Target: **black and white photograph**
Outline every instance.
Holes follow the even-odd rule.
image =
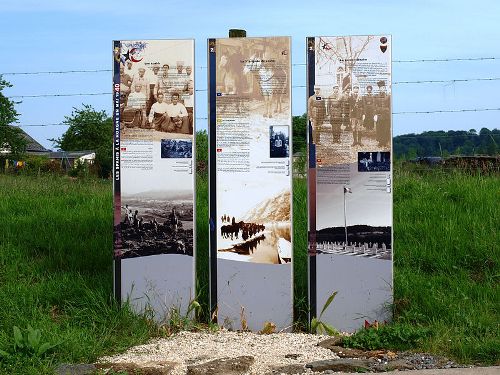
[[[392,224],[392,194],[387,192],[388,181],[390,181],[390,172],[368,173],[358,172],[358,162],[345,166],[350,176],[349,181],[344,184],[318,184],[317,189],[317,200],[316,213],[317,217],[316,248],[319,254],[323,253],[338,254],[392,260],[391,228]],[[329,168],[320,168],[317,175],[321,180],[324,174],[331,174]]]
[[[269,134],[270,142],[270,158],[288,158],[290,154],[289,145],[289,126],[270,126]]]
[[[391,168],[390,152],[377,152],[358,152],[358,172],[390,172]]]
[[[176,139],[161,139],[161,158],[192,158],[192,152],[193,144],[192,140]]]
[[[176,254],[193,256],[193,196],[191,191],[170,191],[152,190],[122,197],[121,218],[120,228],[121,232],[121,259],[161,254]]]
[[[317,231],[316,236],[317,241],[316,246],[317,253],[348,255],[359,257],[364,257],[388,260],[392,260],[391,247],[391,226],[385,226],[378,227],[366,225],[351,225],[353,226],[327,228]]]

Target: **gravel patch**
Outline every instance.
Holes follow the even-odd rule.
[[[317,343],[327,338],[326,336],[298,333],[281,333],[265,335],[248,332],[234,332],[222,330],[214,333],[202,332],[181,332],[171,337],[153,340],[148,344],[135,347],[120,355],[100,358],[99,363],[136,363],[140,365],[154,362],[169,361],[178,363],[171,373],[175,375],[186,375],[188,365],[195,365],[221,358],[234,358],[242,356],[251,356],[256,359],[250,367],[249,374],[266,374],[278,367],[296,365],[319,360],[339,358],[328,349],[317,346]],[[311,369],[303,369],[303,374],[312,373]]]

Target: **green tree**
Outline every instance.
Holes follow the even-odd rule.
[[[64,123],[70,126],[61,138],[51,140],[57,148],[66,151],[70,151],[91,150],[96,152],[96,156],[95,163],[98,168],[99,177],[108,178],[112,169],[113,147],[113,123],[111,118],[107,115],[105,111],[97,111],[90,105],[82,104],[82,108],[74,108],[70,116],[65,116]]]
[[[19,115],[15,108],[15,104],[18,104],[11,100],[2,93],[4,89],[12,86],[9,82],[5,81],[0,74],[0,150],[5,150],[13,157],[18,157],[24,154],[26,148],[27,142],[21,129],[10,125],[11,124],[16,122]]]
[[[307,145],[307,132],[308,126],[307,115],[303,114],[302,116],[293,116],[292,120],[293,128],[293,133],[292,131],[293,139],[293,153],[299,152],[306,153]]]

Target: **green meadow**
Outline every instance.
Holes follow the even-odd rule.
[[[102,355],[120,352],[133,345],[143,343],[150,338],[169,334],[179,328],[203,329],[209,320],[208,297],[208,186],[206,171],[198,173],[197,188],[197,279],[198,300],[202,307],[198,324],[180,319],[172,319],[164,326],[158,326],[145,316],[136,316],[126,307],[117,306],[112,296],[112,186],[110,181],[49,176],[0,175],[0,354],[0,374],[51,374],[58,363],[92,362]],[[500,295],[499,291],[500,271],[500,186],[498,176],[486,176],[434,169],[410,169],[396,164],[394,180],[394,272],[395,318],[392,324],[375,332],[362,332],[351,340],[351,346],[407,348],[443,354],[463,363],[499,364],[500,360]],[[296,330],[307,330],[307,188],[305,179],[294,179],[294,257]],[[40,343],[47,343],[54,347],[42,354],[14,345],[14,325],[26,335],[28,325],[41,333]]]

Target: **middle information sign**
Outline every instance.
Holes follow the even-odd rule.
[[[208,39],[209,95],[210,183],[210,206],[211,306],[218,323],[232,329],[261,330],[267,321],[272,322],[280,329],[291,327],[293,321],[292,264],[292,195],[291,164],[292,136],[290,60],[290,37],[268,37],[264,38],[242,38]]]

